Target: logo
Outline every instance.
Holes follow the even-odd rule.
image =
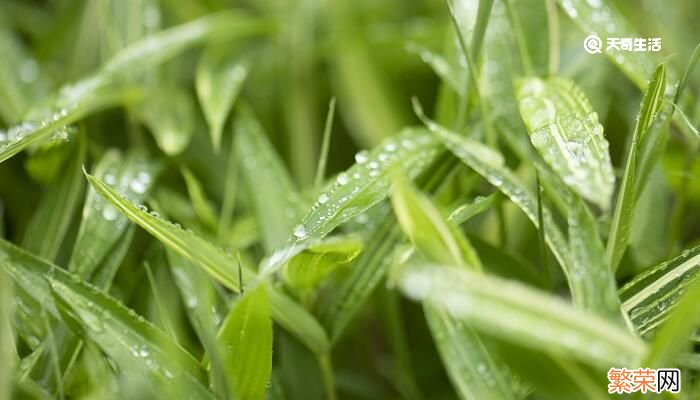
[[[618,52],[657,52],[661,51],[662,43],[661,38],[657,38],[619,37],[608,37],[606,40],[605,52],[617,51]],[[601,54],[603,51],[603,39],[595,34],[591,34],[584,39],[583,46],[584,50],[590,54]]]
[[[584,50],[591,54],[600,54],[602,51],[602,42],[601,38],[594,34],[592,34],[584,39]]]
[[[681,386],[681,374],[679,369],[669,368],[660,369],[640,368],[633,370],[629,370],[625,368],[611,368],[607,374],[609,382],[608,387],[608,393],[613,394],[623,394],[627,393],[640,392],[644,394],[648,392],[655,393],[661,393],[666,391],[672,393],[679,393]]]

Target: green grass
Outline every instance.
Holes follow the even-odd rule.
[[[114,0],[0,1],[0,399],[455,399],[606,399],[609,368],[681,368],[682,393],[658,398],[693,400],[700,397],[700,279],[700,169],[699,46],[692,27],[700,7],[692,0],[664,4],[651,0],[384,0],[334,1]],[[582,39],[594,32],[606,37],[662,37],[662,52],[584,53]]]

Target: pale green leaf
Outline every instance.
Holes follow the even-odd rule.
[[[203,383],[204,372],[198,362],[154,326],[99,290],[62,270],[4,241],[0,241],[0,257],[2,265],[18,286],[22,287],[54,317],[63,320],[75,333],[96,343],[116,364],[121,370],[133,379],[146,377],[154,385],[153,389],[174,395],[179,391],[198,398],[214,398]]]
[[[272,323],[270,319],[270,308],[265,285],[260,285],[252,291],[242,296],[233,306],[219,331],[217,339],[227,374],[230,378],[229,384],[236,398],[245,399],[263,399],[270,379],[272,367],[272,344],[273,340]]]
[[[536,227],[539,225],[538,218],[536,197],[503,163],[500,154],[482,144],[460,136],[428,120],[429,127],[453,153],[502,192],[523,211]],[[574,302],[578,306],[585,308],[599,303],[596,299],[601,296],[600,287],[609,290],[613,287],[609,282],[600,280],[605,277],[587,270],[588,266],[581,265],[574,262],[569,251],[569,246],[564,236],[558,227],[547,207],[543,207],[543,217],[546,242],[562,267],[567,278]],[[601,308],[591,310],[604,316],[609,314],[610,310]],[[606,298],[612,298],[613,294],[605,294]]]
[[[159,148],[168,155],[173,156],[177,155],[186,149],[192,137],[195,127],[195,105],[191,96],[183,87],[175,86],[162,86],[155,88],[138,108],[138,114],[154,136]]]
[[[638,161],[640,154],[640,146],[645,141],[645,137],[655,118],[661,106],[666,85],[666,70],[664,64],[660,64],[656,69],[642,101],[642,105],[634,131],[630,148],[628,153],[623,177],[616,201],[606,248],[606,260],[609,266],[615,270],[618,266],[627,247],[629,239],[631,221],[635,207],[637,187],[641,185],[638,175],[639,170]]]
[[[648,355],[643,364],[652,368],[661,368],[665,367],[674,361],[684,348],[691,347],[688,337],[700,326],[700,313],[697,306],[700,301],[700,280],[695,279],[689,284],[685,293],[669,316],[668,320],[659,328],[655,335]]]
[[[220,282],[232,290],[239,290],[238,274],[234,261],[220,250],[205,240],[173,224],[162,219],[154,212],[148,213],[144,206],[140,207],[118,193],[103,181],[91,175],[86,173],[86,177],[96,192],[134,222],[179,254],[198,265]]]
[[[466,239],[451,221],[447,221],[436,206],[428,199],[414,189],[400,175],[394,178],[394,188],[391,199],[397,219],[402,229],[418,249],[433,261],[444,263],[470,267],[481,271],[482,267],[473,249]]]
[[[238,269],[234,260],[225,254],[218,248],[193,233],[186,231],[172,223],[162,220],[157,214],[147,212],[144,206],[139,207],[128,200],[122,197],[106,184],[93,176],[86,174],[88,180],[95,190],[133,222],[137,224],[155,237],[165,245],[178,254],[204,270],[217,281],[233,291],[239,291]],[[325,349],[328,344],[328,340],[323,330],[311,315],[285,295],[270,288],[269,294],[273,318],[285,328],[297,336],[301,341],[310,346],[311,350]],[[254,276],[254,272],[244,267],[242,273],[244,282],[250,282]]]
[[[617,295],[615,278],[614,274],[606,262],[604,255],[604,247],[599,235],[595,219],[586,205],[578,196],[572,194],[569,199],[568,231],[570,252],[572,260],[580,270],[594,276],[594,278],[582,280],[582,285],[589,285],[585,292],[590,293],[599,292],[599,296],[587,296],[585,309],[598,310],[612,320],[622,321],[620,310],[620,301]]]
[[[228,52],[228,47],[208,47],[199,61],[196,74],[196,86],[197,94],[209,127],[213,148],[217,153],[221,145],[222,130],[227,117],[242,87],[248,72],[248,68],[244,62],[239,61],[237,57],[232,57]]]
[[[267,138],[262,127],[250,109],[243,107],[237,116],[235,125],[236,133],[236,139],[235,143],[238,159],[243,167],[241,171],[246,188],[261,229],[265,248],[268,252],[276,249],[285,244],[297,220],[299,211],[300,201],[297,189],[282,161]]]
[[[49,260],[55,260],[70,226],[77,209],[78,209],[84,188],[84,180],[82,176],[81,169],[85,159],[86,147],[86,140],[83,135],[79,135],[77,142],[69,143],[66,150],[71,155],[62,167],[64,171],[56,182],[47,188],[27,228],[23,242],[23,247],[29,251]]]
[[[331,237],[308,247],[290,259],[283,269],[283,275],[286,283],[295,288],[307,291],[314,288],[329,274],[336,268],[342,265],[347,264],[356,258],[363,248],[363,243],[359,239],[351,237]]]
[[[100,288],[106,287],[115,273],[130,243],[131,232],[129,219],[99,195],[94,188],[89,188],[82,214],[82,220],[68,267],[69,271],[79,275]],[[94,176],[114,188],[116,192],[137,202],[142,201],[149,192],[156,180],[158,173],[157,165],[139,153],[121,154],[117,151],[113,150],[106,153],[94,168]]]
[[[325,236],[338,226],[365,211],[387,197],[391,186],[390,171],[399,165],[403,167],[408,178],[413,179],[425,170],[438,153],[438,142],[423,129],[407,128],[397,136],[386,141],[370,152],[361,151],[355,155],[356,162],[352,167],[338,175],[334,182],[330,183],[319,196],[311,210],[294,229],[294,238],[296,243]]]
[[[206,194],[200,182],[192,172],[184,166],[181,170],[193,208],[198,218],[204,226],[210,229],[215,229],[217,220],[215,213],[211,204],[207,198]]]
[[[652,331],[666,319],[690,284],[695,278],[700,268],[700,245],[686,250],[674,258],[647,269],[619,290],[619,294],[622,301],[622,310],[628,314],[631,322],[634,327],[640,334],[644,335]]]
[[[614,186],[614,177],[609,152],[609,145],[603,134],[603,128],[584,93],[575,83],[565,78],[555,77],[544,79],[531,77],[519,82],[518,95],[520,113],[527,128],[532,143],[546,162],[562,179],[569,187],[588,200],[592,201],[605,210],[609,208]]]
[[[637,364],[646,353],[646,345],[641,340],[630,334],[621,327],[591,313],[575,308],[558,298],[514,281],[488,276],[483,276],[465,269],[452,268],[435,265],[420,267],[407,267],[399,273],[398,284],[407,295],[416,300],[427,301],[457,318],[469,323],[475,330],[540,351],[580,361],[596,367],[608,369],[612,365],[626,366]]]

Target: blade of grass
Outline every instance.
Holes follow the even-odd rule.
[[[360,310],[381,280],[390,265],[394,248],[402,242],[402,235],[392,214],[385,214],[380,217],[379,221],[371,230],[366,249],[361,253],[347,278],[338,289],[333,299],[325,305],[320,312],[324,325],[328,327],[333,341],[337,341],[350,321]],[[456,168],[456,161],[443,152],[418,176],[418,186],[429,192],[437,190],[446,180],[449,175]]]
[[[446,220],[436,206],[410,186],[400,174],[396,174],[393,181],[393,190],[391,199],[395,215],[402,229],[414,245],[426,256],[436,262],[449,263],[460,266],[467,266],[481,271],[482,266],[474,250],[468,241],[451,221]]]
[[[204,112],[209,128],[213,148],[216,153],[220,150],[222,132],[227,117],[241,90],[248,73],[248,65],[244,62],[238,61],[239,57],[231,57],[223,47],[210,46],[206,49],[199,62],[197,67],[195,83],[198,98]]]
[[[298,191],[283,163],[268,140],[262,127],[249,108],[242,107],[235,122],[236,136],[237,157],[242,163],[242,175],[248,196],[250,198],[263,235],[263,241],[266,251],[270,252],[285,244],[296,222],[299,210],[300,202]]]
[[[13,156],[31,144],[42,142],[55,131],[117,101],[124,101],[124,94],[114,96],[114,90],[100,94],[121,75],[156,66],[190,47],[205,40],[221,40],[254,34],[269,29],[263,22],[233,11],[229,11],[203,17],[144,38],[129,45],[105,63],[98,72],[76,83],[64,86],[56,95],[51,107],[58,111],[47,114],[43,107],[30,113],[30,120],[14,127],[20,138],[0,145],[0,163]]]
[[[511,379],[502,363],[492,356],[479,336],[467,324],[462,324],[430,302],[424,302],[424,312],[430,329],[448,373],[461,398],[487,398],[500,399],[517,398],[506,383]],[[459,267],[466,267],[481,271],[481,263],[470,243],[456,228],[451,222],[446,220],[432,203],[408,184],[400,174],[394,178],[394,190],[392,196],[392,202],[397,219],[403,230],[417,248],[430,259],[450,263]]]
[[[489,210],[496,204],[499,199],[497,192],[484,197],[480,196],[474,199],[474,202],[461,205],[454,209],[450,214],[448,219],[456,225],[460,225],[470,219]]]
[[[355,155],[356,162],[352,167],[338,175],[335,181],[328,185],[299,225],[294,228],[294,243],[301,243],[306,240],[323,237],[339,225],[360,214],[387,197],[390,186],[389,171],[396,165],[406,166],[406,173],[409,178],[414,178],[423,171],[436,156],[438,143],[423,129],[408,128],[394,138],[389,139],[370,152],[362,151]]]
[[[0,115],[7,125],[16,123],[23,114],[30,108],[32,104],[44,98],[48,94],[49,86],[46,74],[42,73],[41,68],[36,59],[30,56],[17,36],[8,29],[0,29],[0,54],[3,54],[3,62],[0,68]]]
[[[688,339],[693,332],[697,329],[700,324],[700,314],[697,307],[698,302],[700,302],[700,280],[695,279],[688,285],[687,290],[669,317],[655,334],[649,353],[646,358],[643,365],[653,368],[662,368],[672,363],[685,347],[689,347],[690,343]]]
[[[603,134],[603,127],[598,121],[598,117],[583,91],[572,81],[558,76],[545,79],[535,78],[526,78],[519,82],[517,94],[521,116],[527,128],[532,143],[546,162],[561,178],[569,187],[588,200],[593,201],[604,210],[609,209],[614,186],[614,178],[610,156],[608,152],[609,145]]]
[[[331,136],[335,112],[336,101],[335,97],[332,97],[329,103],[328,113],[326,118],[323,135],[321,150],[315,177],[314,182],[314,188],[316,193],[320,190],[325,174],[329,150]]]
[[[465,138],[451,132],[431,121],[425,119],[427,126],[444,144],[451,151],[467,165],[486,179],[513,201],[538,228],[538,222],[536,197],[515,176],[512,172],[503,165],[503,158],[499,153],[478,142]],[[601,274],[590,271],[584,266],[576,264],[569,253],[569,247],[563,235],[554,221],[551,213],[547,208],[543,208],[543,214],[545,237],[550,249],[559,262],[566,275],[574,303],[583,308],[600,304],[597,300],[601,295],[599,288],[609,289],[614,286],[601,278],[610,278],[610,274]],[[603,308],[589,309],[601,315],[609,315],[615,310]],[[608,294],[604,298],[613,298],[615,294]],[[419,109],[417,114],[422,115]]]
[[[329,238],[313,246],[310,246],[292,258],[285,266],[283,272],[283,276],[286,283],[292,287],[299,290],[303,293],[308,293],[313,289],[330,273],[336,268],[342,265],[349,263],[356,258],[363,248],[363,244],[359,239],[352,237],[336,237],[334,238]]]
[[[594,314],[575,308],[556,297],[513,281],[479,274],[463,269],[432,265],[419,267],[408,267],[399,272],[398,283],[401,290],[414,300],[428,301],[456,318],[468,322],[478,331],[540,351],[580,361],[593,366],[607,369],[611,365],[636,365],[646,353],[646,344],[621,328]]]
[[[15,365],[18,360],[15,345],[15,336],[12,324],[14,314],[12,298],[13,294],[12,286],[9,278],[3,268],[0,272],[0,363],[3,367],[0,370],[0,399],[5,400],[11,399],[11,385],[15,370]]]
[[[62,245],[67,232],[78,207],[84,190],[84,181],[81,175],[81,168],[85,159],[86,149],[86,139],[79,134],[77,143],[67,149],[71,155],[63,167],[65,171],[58,180],[46,191],[29,224],[22,243],[24,248],[48,260],[55,260]]]
[[[112,298],[104,294],[94,287],[58,268],[5,241],[0,241],[0,256],[4,259],[3,266],[16,282],[31,294],[34,299],[44,304],[46,312],[64,321],[73,332],[96,343],[127,374],[133,373],[140,375],[148,372],[148,377],[158,389],[175,396],[177,390],[204,398],[213,398],[202,382],[204,373],[198,363],[187,353],[174,343],[161,331]],[[169,384],[177,376],[180,385]]]
[[[224,322],[218,334],[217,341],[224,362],[224,366],[228,376],[233,378],[230,383],[232,392],[237,398],[246,399],[263,399],[271,376],[273,335],[269,304],[265,285],[261,285],[249,292],[236,301]]]
[[[637,181],[638,167],[638,159],[640,155],[640,145],[644,140],[649,128],[661,106],[666,83],[666,69],[664,64],[660,64],[655,71],[642,101],[642,105],[634,132],[626,163],[622,182],[618,194],[612,219],[606,250],[606,261],[614,271],[617,268],[628,244],[630,226],[636,199],[636,189],[641,183]]]
[[[96,177],[86,173],[89,182],[103,197],[133,222],[137,224],[179,255],[201,268],[221,284],[234,291],[239,292],[238,269],[234,260],[225,254],[220,249],[198,236],[145,211],[145,207],[140,208],[128,200],[123,198],[107,185]],[[270,287],[269,293],[270,303],[273,318],[283,327],[295,335],[313,351],[322,352],[328,347],[328,340],[323,330],[312,316],[305,310],[285,295]],[[247,268],[243,268],[243,277],[246,282],[253,282],[254,272]]]
[[[188,147],[195,130],[195,116],[196,108],[193,100],[185,88],[174,84],[160,84],[151,90],[148,95],[138,107],[136,114],[153,135],[158,146],[164,153],[170,156],[178,155]]]
[[[7,141],[0,141],[0,164],[30,146],[41,143],[50,138],[54,133],[92,113],[119,103],[129,103],[138,97],[138,92],[131,90],[118,91],[94,93],[86,101],[72,103],[68,106],[60,109],[54,113],[36,120],[22,122],[9,128],[6,133]]]
[[[202,225],[212,230],[216,230],[216,216],[212,206],[206,196],[206,194],[202,185],[193,173],[185,167],[181,167],[181,172],[185,180],[185,182],[190,199],[195,212]]]
[[[627,313],[632,324],[640,334],[645,335],[658,327],[668,316],[690,284],[695,278],[697,273],[700,269],[700,246],[696,246],[682,252],[680,255],[645,270],[620,289],[619,295],[622,300],[622,309]]]

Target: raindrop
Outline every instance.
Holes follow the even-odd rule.
[[[307,235],[306,229],[304,225],[302,224],[295,226],[293,234],[296,238],[301,239],[305,238]]]
[[[337,183],[342,186],[343,185],[347,184],[349,180],[349,178],[347,174],[343,172],[344,173],[339,174],[337,178]]]
[[[321,204],[325,204],[329,199],[328,195],[324,193],[323,193],[319,196],[318,201]]]
[[[137,180],[132,180],[129,186],[132,191],[136,193],[143,194],[146,190],[146,185],[141,180],[135,179]]]
[[[363,150],[355,154],[355,159],[356,163],[361,164],[363,164],[368,161],[369,156],[367,151],[365,150]]]

